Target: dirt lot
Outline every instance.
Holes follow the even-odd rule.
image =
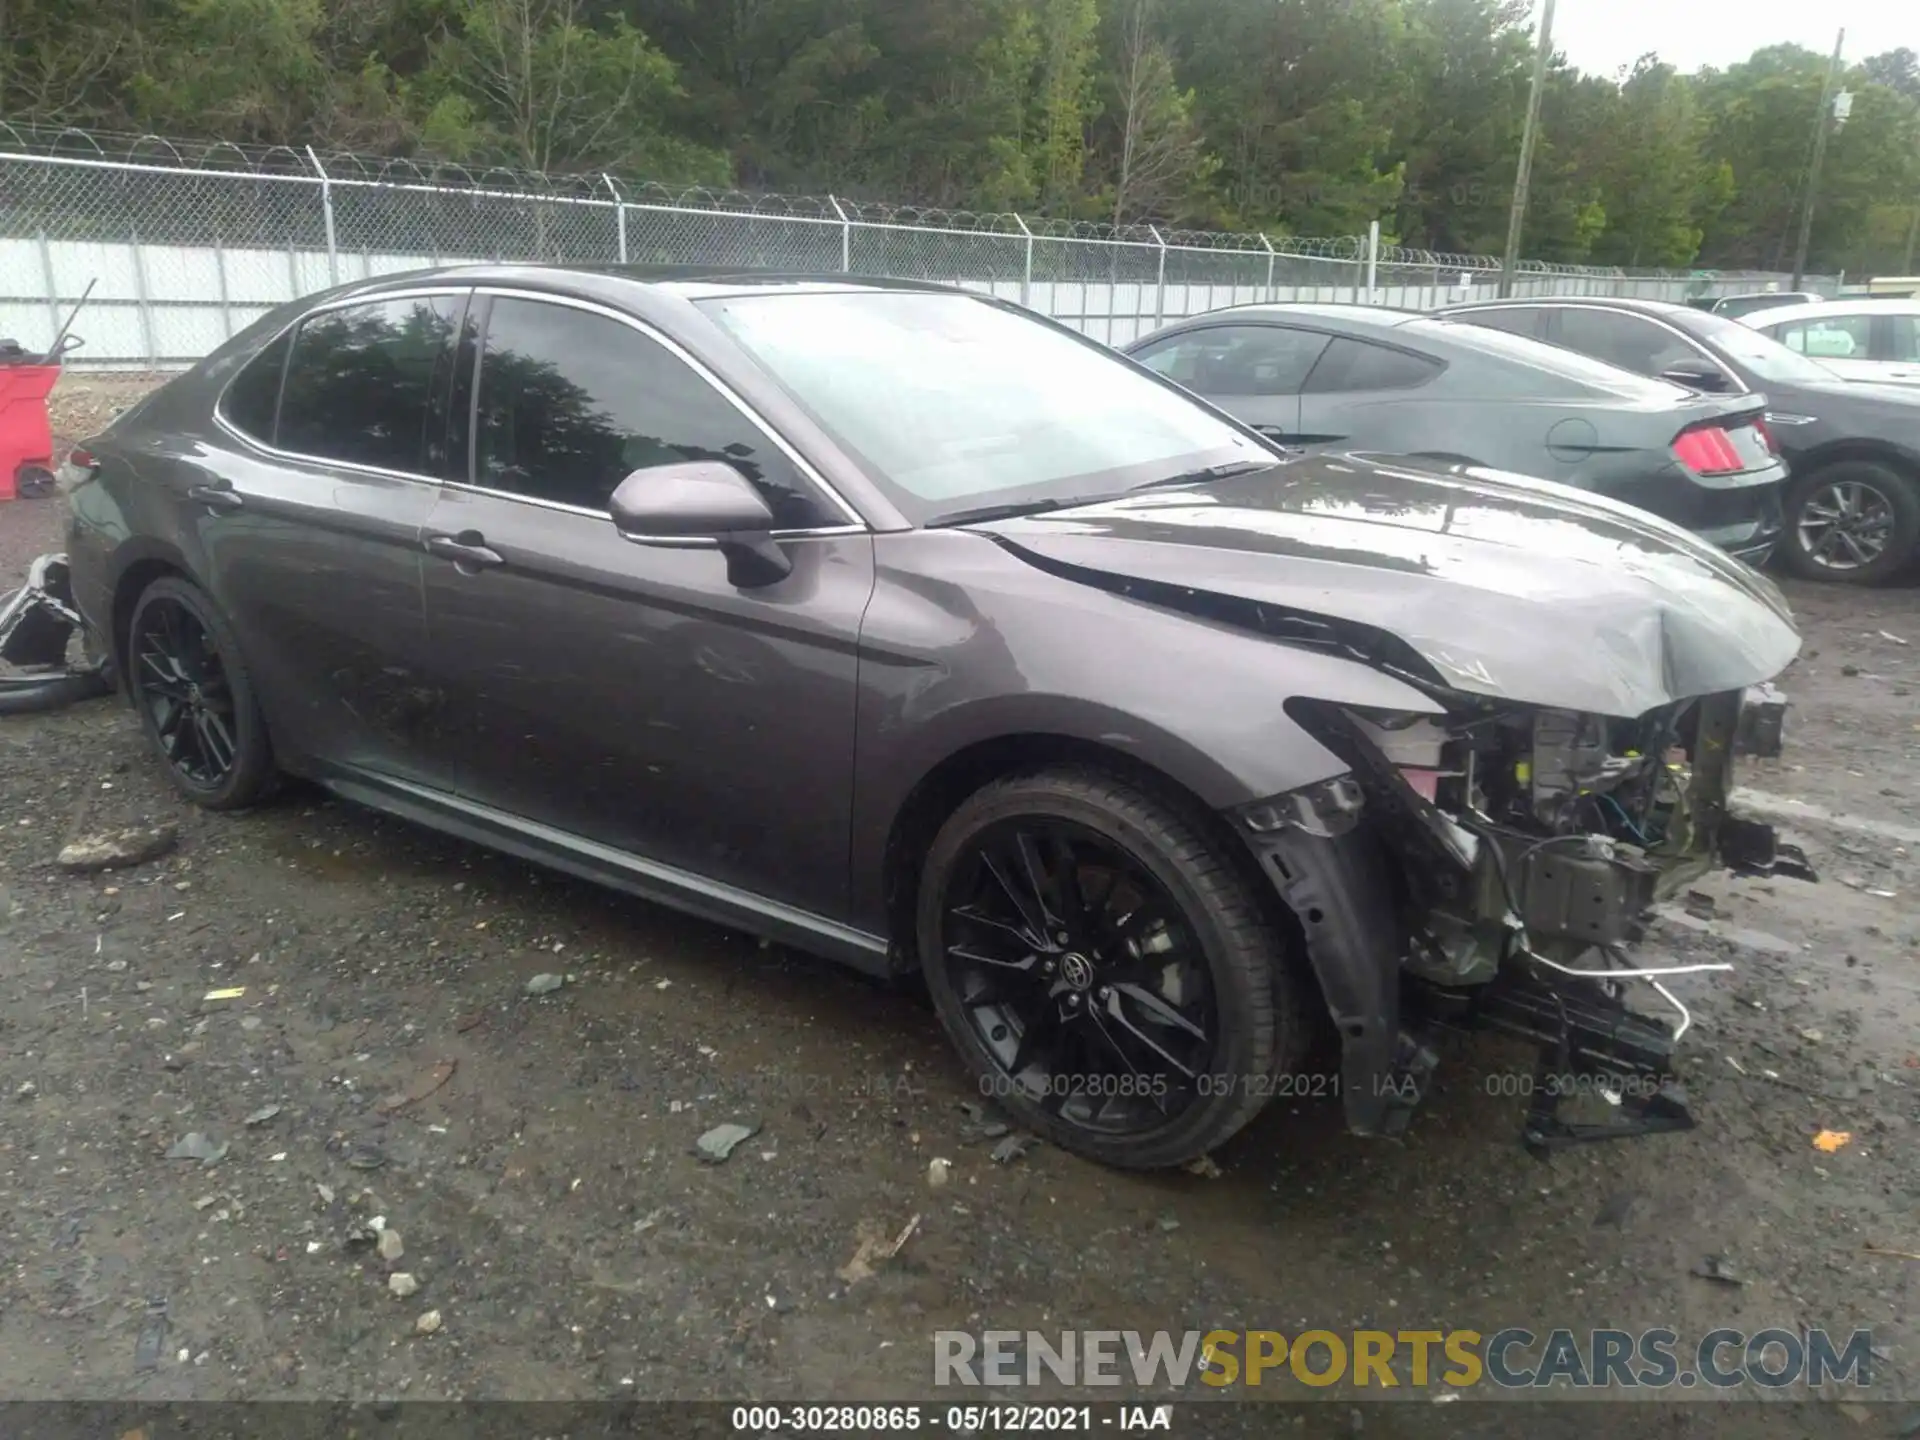
[[[1525,1052],[1491,1041],[1459,1044],[1403,1143],[1345,1136],[1328,1104],[1276,1104],[1220,1157],[1221,1176],[1125,1177],[1044,1148],[996,1165],[961,1106],[971,1095],[924,1004],[789,953],[302,791],[241,817],[207,817],[176,800],[117,700],[0,725],[0,1392],[17,1397],[925,1398],[934,1329],[1475,1327],[1873,1328],[1876,1388],[1914,1398],[1920,1297],[1920,857],[1920,593],[1800,589],[1807,650],[1785,682],[1795,701],[1787,759],[1749,767],[1761,803],[1790,814],[1825,883],[1715,881],[1713,917],[1678,912],[1659,929],[1655,952],[1733,959],[1738,974],[1683,982],[1697,1017],[1688,1083],[1703,1123],[1697,1131],[1533,1160],[1516,1143],[1522,1100],[1488,1093],[1530,1066]],[[52,863],[74,834],[161,822],[179,829],[174,853],[128,871],[74,877]],[[57,539],[55,500],[0,505],[0,584]],[[1797,1433],[1887,1434],[1851,1403],[1809,1410]],[[761,1126],[723,1165],[694,1158],[695,1138],[725,1120]],[[127,392],[66,393],[56,428],[82,434]],[[165,1298],[168,1329],[155,1366],[135,1368],[150,1300]],[[850,1281],[863,1239],[896,1236],[919,1217],[901,1250]],[[189,1131],[228,1147],[215,1163],[166,1157]],[[1724,1255],[1742,1286],[1690,1274],[1708,1254]],[[394,1259],[365,1242],[375,1215],[399,1236]],[[952,1183],[929,1189],[931,1158],[953,1161]],[[1852,1137],[1832,1154],[1811,1143],[1823,1128]],[[525,993],[542,972],[564,977],[550,994]],[[415,1294],[390,1294],[393,1271],[413,1276]]]

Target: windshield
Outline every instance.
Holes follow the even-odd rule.
[[[880,291],[738,296],[699,302],[838,442],[860,458],[902,511],[917,524],[1003,502],[1097,498],[1174,475],[1240,461],[1273,462],[1276,454],[1166,385],[1105,350],[988,302],[954,294]]]
[[[1714,313],[1696,312],[1674,317],[1675,323],[1716,347],[1736,363],[1745,367],[1764,382],[1787,383],[1818,383],[1841,379],[1836,372],[1789,349],[1772,338],[1746,324]]]

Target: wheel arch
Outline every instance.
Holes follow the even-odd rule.
[[[922,869],[920,861],[940,828],[969,797],[994,781],[1017,775],[1060,769],[1090,769],[1120,779],[1171,806],[1213,842],[1242,875],[1279,932],[1291,941],[1299,935],[1299,922],[1265,874],[1251,848],[1240,842],[1224,815],[1189,782],[1135,754],[1103,741],[1059,730],[1013,730],[976,740],[951,752],[925,772],[909,790],[892,818],[882,854],[882,882],[887,932],[893,939],[893,967],[901,974],[918,970],[919,960],[913,940]]]
[[[1850,462],[1874,463],[1888,466],[1909,480],[1920,483],[1920,455],[1887,441],[1864,437],[1848,437],[1829,442],[1796,458],[1793,463],[1790,487],[1837,463]]]
[[[182,555],[170,545],[153,541],[127,545],[117,559],[111,593],[108,642],[117,673],[124,678],[128,673],[126,652],[134,609],[141,594],[156,580],[172,575],[198,584]]]

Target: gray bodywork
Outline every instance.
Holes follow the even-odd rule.
[[[623,541],[610,519],[529,504],[443,478],[365,472],[266,451],[211,418],[224,384],[307,307],[277,311],[90,442],[98,467],[73,490],[69,552],[78,607],[118,649],[140,588],[167,572],[191,576],[229,615],[264,706],[280,764],[354,798],[533,859],[881,972],[912,965],[911,897],[927,829],[982,775],[1058,757],[1113,763],[1183,792],[1235,829],[1248,809],[1277,801],[1314,812],[1356,763],[1301,707],[1438,719],[1486,701],[1624,718],[1701,697],[1723,699],[1780,671],[1799,644],[1769,584],[1683,531],[1614,503],[1509,475],[1356,456],[1286,458],[1233,478],[1147,491],[1038,516],[927,530],[911,526],[868,475],[693,302],[754,287],[826,290],[861,283],[742,276],[668,280],[529,267],[471,267],[371,282],[336,295],[447,288],[580,298],[633,316],[682,349],[799,457],[858,517],[820,532],[774,536],[792,570],[776,583],[740,586],[714,548],[652,549]],[[1360,853],[1355,831],[1302,821],[1254,847],[1289,907],[1352,922],[1305,938],[1356,1081],[1393,1063],[1404,897],[1390,870],[1425,861]],[[493,558],[481,569],[428,542],[452,535]],[[1357,1128],[1377,1128],[1379,1106],[1356,1088],[1347,1100]],[[1710,833],[1679,858],[1712,860]]]
[[[1735,474],[1696,477],[1677,462],[1671,447],[1680,430],[1721,420],[1748,421],[1761,415],[1766,399],[1758,394],[1707,397],[1512,336],[1490,340],[1470,326],[1409,312],[1358,306],[1252,305],[1216,311],[1174,324],[1126,347],[1134,358],[1147,359],[1182,338],[1244,327],[1277,327],[1324,337],[1346,337],[1436,362],[1432,379],[1411,388],[1348,391],[1316,389],[1321,361],[1294,394],[1226,396],[1193,386],[1211,401],[1290,446],[1308,450],[1351,450],[1440,457],[1546,479],[1621,500],[1685,526],[1735,554],[1764,558],[1779,528],[1779,493],[1787,471],[1775,456],[1755,455],[1752,467]]]

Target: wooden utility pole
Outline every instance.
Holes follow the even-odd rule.
[[[1551,35],[1556,0],[1545,0],[1543,9],[1509,221],[1509,225],[1501,275],[1500,293],[1503,298],[1512,294],[1529,195],[1530,177],[1547,68],[1551,55]]]
[[[1801,289],[1806,267],[1819,183],[1832,122],[1833,97],[1841,70],[1845,33],[1843,28],[1838,35],[1821,97],[1813,150],[1801,218],[1790,289],[1797,291]]]

